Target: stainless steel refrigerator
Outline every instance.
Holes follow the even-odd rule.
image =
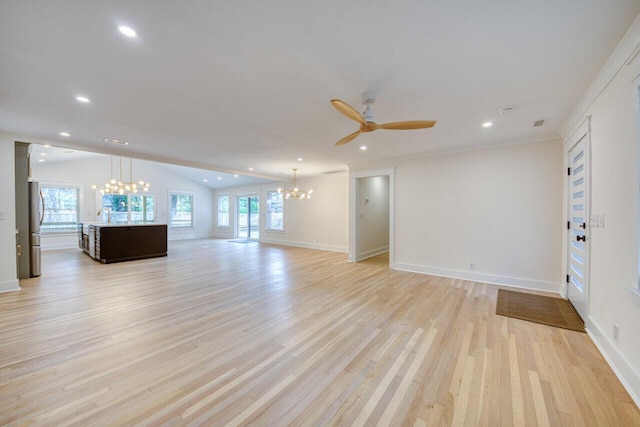
[[[40,229],[43,219],[44,212],[43,210],[44,202],[42,194],[39,188],[39,183],[31,181],[29,184],[29,242],[30,264],[30,277],[36,277],[41,275],[41,258],[40,235]]]

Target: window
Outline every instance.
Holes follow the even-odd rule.
[[[155,197],[151,195],[125,194],[104,194],[102,197],[102,219],[110,218],[110,223],[152,223],[155,219]]]
[[[229,195],[219,195],[218,198],[218,216],[217,225],[221,227],[229,227]]]
[[[193,219],[193,195],[181,193],[170,193],[170,218],[169,227],[193,227],[194,222]]]
[[[267,230],[275,230],[282,231],[284,230],[283,221],[283,205],[282,194],[275,192],[267,192]]]
[[[133,194],[134,195],[130,195],[130,214],[132,222],[140,222],[145,223],[150,222],[154,222],[155,218],[155,201],[153,196]]]
[[[43,218],[41,227],[41,231],[64,231],[75,230],[79,215],[79,188],[67,187],[62,187],[42,186],[41,189],[43,201]]]

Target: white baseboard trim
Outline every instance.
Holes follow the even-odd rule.
[[[585,325],[588,334],[596,346],[625,388],[636,405],[640,407],[640,375],[618,349],[616,345],[591,317],[588,317]]]
[[[315,244],[303,242],[298,242],[286,241],[267,239],[261,238],[259,241],[262,243],[266,243],[271,244],[297,247],[335,252],[348,253],[348,248],[344,247],[328,245],[320,244]]]
[[[501,285],[519,288],[556,293],[560,293],[562,284],[557,283],[505,276],[493,275],[482,273],[473,272],[426,266],[401,263],[392,263],[391,268],[404,271],[419,273],[472,281],[497,285]]]
[[[195,239],[200,239],[209,238],[216,237],[210,234],[192,234],[180,235],[177,233],[168,233],[168,237],[167,240],[170,241],[184,240]]]
[[[16,291],[21,289],[19,285],[19,281],[18,279],[14,279],[12,280],[0,282],[0,293],[7,292]]]
[[[234,239],[233,235],[230,235],[232,236],[216,233],[215,233],[210,237],[214,238],[225,239]]]
[[[359,261],[384,253],[389,251],[389,246],[385,246],[380,248],[375,249],[356,255],[356,262]]]

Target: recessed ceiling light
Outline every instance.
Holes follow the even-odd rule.
[[[302,162],[304,159],[302,157],[300,157],[296,159],[298,160],[296,161]]]
[[[128,145],[128,142],[123,140],[114,139],[108,138],[104,138],[104,141],[110,143],[124,145]]]
[[[76,100],[83,103],[89,103],[91,102],[87,97],[83,96],[76,96]]]
[[[234,174],[234,177],[237,178],[240,176],[238,174]]]
[[[137,35],[137,33],[131,28],[127,26],[121,25],[118,28],[119,31],[126,36],[131,38],[135,38]]]
[[[249,167],[249,171],[253,171],[255,169],[253,167]]]
[[[48,144],[45,144],[44,146],[45,148],[49,148],[52,146]]]
[[[203,182],[207,183],[208,181],[209,180],[205,178],[204,177]]]
[[[484,128],[488,128],[492,126],[493,124],[493,123],[488,121],[488,122],[483,123],[482,125]]]
[[[60,135],[65,137],[69,137],[71,135],[67,132],[60,132]]]
[[[40,153],[40,156],[46,156],[49,154],[45,152],[42,153]]]
[[[219,176],[217,178],[218,180],[222,180],[223,178]]]
[[[360,145],[360,150],[365,151],[367,150],[367,146],[366,145],[362,145],[361,147]]]
[[[44,162],[46,160],[42,159],[37,160],[40,162]]]

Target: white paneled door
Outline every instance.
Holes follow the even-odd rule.
[[[567,296],[584,321],[588,313],[588,228],[589,224],[588,199],[588,185],[587,136],[585,135],[568,153],[569,164],[568,169],[568,210],[569,214],[568,225],[568,237]]]

